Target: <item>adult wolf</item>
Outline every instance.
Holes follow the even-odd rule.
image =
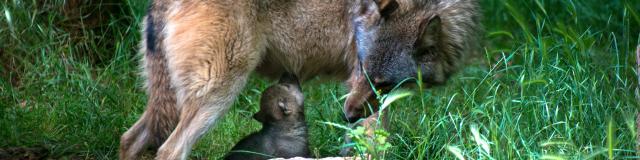
[[[345,104],[345,114],[348,121],[363,117],[364,107],[359,107],[373,95],[366,74],[374,85],[380,88],[387,88],[415,75],[421,70],[424,82],[432,85],[444,83],[449,76],[457,70],[464,54],[470,52],[477,43],[476,38],[478,15],[476,0],[153,0],[144,21],[142,48],[143,74],[146,78],[148,101],[146,110],[137,122],[121,137],[120,159],[135,159],[141,150],[148,146],[159,147],[156,159],[185,159],[194,143],[226,112],[245,84],[249,74],[255,71],[267,77],[280,75],[285,72],[292,73],[303,80],[316,76],[324,75],[338,79],[348,79],[347,84],[350,89],[350,95]]]

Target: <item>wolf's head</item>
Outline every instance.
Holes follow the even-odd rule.
[[[395,86],[404,81],[410,84],[420,77],[426,86],[430,86],[442,84],[458,69],[463,55],[476,43],[474,37],[477,23],[476,4],[474,0],[357,0],[351,3],[351,20],[354,36],[354,47],[358,56],[358,62],[351,74],[348,84],[350,92],[344,107],[346,118],[350,121],[354,121],[368,114],[364,106],[365,102],[372,102],[374,112],[376,107],[374,92],[372,86],[383,92],[387,92]]]

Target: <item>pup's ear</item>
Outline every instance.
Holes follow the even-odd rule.
[[[427,26],[423,28],[423,33],[421,36],[420,45],[424,47],[431,46],[437,46],[437,44],[441,39],[440,37],[442,33],[442,24],[440,16],[436,15],[431,18],[428,21],[426,25]]]
[[[254,119],[260,122],[267,122],[266,118],[264,114],[261,113],[263,112],[258,111],[260,112],[258,112],[255,114],[253,116]]]
[[[283,114],[288,116],[289,115],[293,112],[292,108],[289,108],[285,103],[285,102],[280,101],[279,103],[278,101],[278,106],[283,113]]]

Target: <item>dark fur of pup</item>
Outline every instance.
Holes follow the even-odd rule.
[[[260,105],[260,111],[254,115],[255,119],[262,123],[263,126],[261,130],[246,137],[234,146],[232,150],[225,158],[227,160],[248,160],[269,159],[279,157],[283,158],[302,157],[309,157],[307,134],[307,128],[304,116],[303,95],[297,79],[290,76],[283,76],[279,83],[270,87],[263,92]]]

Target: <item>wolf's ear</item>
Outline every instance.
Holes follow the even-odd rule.
[[[420,38],[420,42],[422,47],[437,46],[437,43],[441,40],[442,24],[440,16],[436,15],[431,18],[428,21],[423,29],[423,33]]]

